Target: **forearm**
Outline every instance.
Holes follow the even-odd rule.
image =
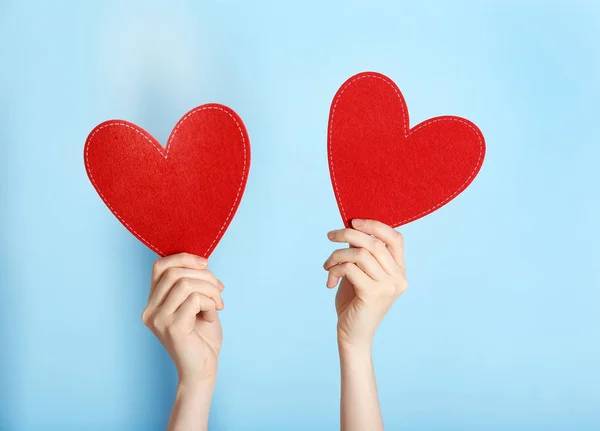
[[[371,347],[367,346],[360,348],[352,347],[348,348],[339,345],[341,377],[341,431],[383,431],[384,427],[381,415],[371,351]]]
[[[169,431],[204,431],[208,430],[208,424],[210,408],[214,386],[214,381],[206,381],[189,383],[185,382],[180,382],[177,389],[176,399],[172,410],[167,429]]]

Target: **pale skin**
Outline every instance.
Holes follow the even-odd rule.
[[[403,239],[401,234],[385,224],[371,220],[353,220],[352,228],[330,231],[327,236],[332,242],[349,244],[349,248],[336,249],[322,265],[328,273],[327,288],[335,288],[340,281],[335,301],[338,318],[337,335],[341,375],[341,431],[380,431],[384,429],[379,403],[372,357],[372,345],[377,328],[394,302],[407,288]],[[148,304],[141,318],[168,351],[177,368],[179,380],[176,398],[167,429],[171,431],[194,431],[207,430],[210,407],[217,373],[218,359],[222,343],[222,331],[218,313],[224,306],[221,296],[224,286],[207,268],[208,263],[205,259],[184,253],[165,257],[156,261],[153,268]]]
[[[178,371],[178,385],[176,397],[167,429],[171,431],[201,431],[208,429],[208,419],[218,366],[218,359],[222,344],[222,329],[217,311],[225,308],[221,296],[224,286],[207,268],[208,260],[188,254],[177,254],[157,260],[153,267],[150,293],[147,306],[142,314],[142,319],[164,346],[173,360]]]
[[[348,243],[351,247],[335,250],[323,265],[328,272],[327,288],[334,288],[341,277],[341,282],[336,295],[335,305],[338,316],[337,335],[341,375],[341,402],[340,415],[342,431],[380,431],[384,428],[379,402],[375,376],[372,359],[372,345],[376,330],[393,303],[407,288],[406,271],[404,263],[404,248],[402,235],[390,227],[377,221],[355,219],[352,223],[353,229],[334,230],[327,235],[332,242]]]

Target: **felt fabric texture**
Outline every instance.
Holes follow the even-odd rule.
[[[134,124],[120,120],[110,120],[99,125],[89,134],[84,150],[85,167],[90,181],[106,205],[127,229],[147,246],[161,256],[182,252],[187,252],[206,257],[210,255],[228,227],[238,207],[246,185],[250,164],[250,144],[244,124],[238,115],[228,107],[217,104],[206,104],[193,109],[181,118],[171,133],[165,148],[147,132]]]
[[[436,210],[451,201],[471,183],[481,168],[485,154],[485,142],[482,132],[471,122],[461,117],[447,116],[431,118],[410,129],[408,110],[401,92],[394,82],[384,75],[373,72],[363,72],[348,79],[337,92],[331,105],[328,132],[328,153],[330,174],[338,206],[345,226],[349,227],[353,218],[374,219],[395,227],[414,221]]]

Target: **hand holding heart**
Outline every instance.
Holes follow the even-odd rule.
[[[323,265],[328,274],[327,287],[332,288],[338,284],[338,280],[342,278],[336,297],[335,303],[338,316],[338,341],[341,348],[350,348],[369,349],[377,328],[394,302],[407,288],[406,271],[404,263],[404,244],[402,235],[391,227],[377,221],[353,219],[352,228],[330,231],[328,237],[332,242],[349,244],[350,248],[339,249],[333,252]]]
[[[222,329],[217,312],[225,307],[221,296],[224,286],[207,268],[208,262],[205,258],[183,253],[162,258],[156,261],[152,270],[151,287],[147,306],[142,315],[142,320],[161,342],[172,357],[178,371],[180,383],[194,385],[203,381],[213,382],[216,376],[218,359],[222,343]]]

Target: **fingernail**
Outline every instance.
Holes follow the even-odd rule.
[[[352,222],[353,225],[359,227],[363,225],[364,224],[364,220],[360,219],[353,219]]]
[[[207,266],[208,263],[206,259],[202,257],[197,257],[197,262],[198,260],[199,265],[203,266]]]
[[[335,232],[331,231],[327,234],[327,236],[329,239],[333,239],[334,237],[334,233]]]

